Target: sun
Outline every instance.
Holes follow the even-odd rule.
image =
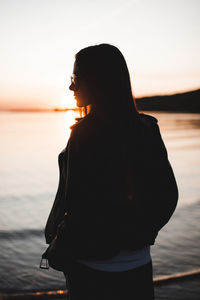
[[[60,103],[59,108],[63,109],[68,108],[76,108],[76,101],[69,95],[65,95],[67,94],[63,95],[60,101]]]

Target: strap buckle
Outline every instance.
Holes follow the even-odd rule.
[[[40,264],[40,268],[43,269],[49,269],[49,266],[48,259],[44,258],[41,258]]]

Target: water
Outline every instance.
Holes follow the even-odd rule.
[[[62,274],[53,270],[45,271],[38,268],[41,255],[46,247],[43,232],[46,220],[53,202],[58,183],[58,170],[57,157],[59,153],[66,145],[69,134],[69,126],[74,122],[75,112],[57,113],[11,113],[5,112],[0,114],[0,138],[1,142],[0,155],[0,274],[0,293],[7,293],[57,289],[66,287]],[[186,271],[200,267],[200,241],[199,237],[200,225],[200,114],[156,113],[150,113],[158,119],[162,135],[168,150],[169,157],[177,179],[180,195],[178,206],[174,215],[170,221],[161,231],[152,250],[152,254],[154,269],[154,276],[170,274]]]

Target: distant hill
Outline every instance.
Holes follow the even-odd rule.
[[[185,112],[200,113],[200,89],[193,91],[171,95],[157,96],[138,98],[136,99],[136,103],[139,110],[146,111],[144,110],[153,111],[166,111]]]

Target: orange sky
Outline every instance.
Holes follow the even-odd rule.
[[[200,6],[200,0],[134,0],[128,1],[121,0],[99,1],[79,0],[75,1],[57,0],[1,0],[0,5],[1,50],[0,61],[0,108],[48,108],[72,105],[73,97],[68,90],[69,81],[72,70],[75,53],[85,46],[106,42],[116,45],[123,53],[127,61],[131,77],[134,94],[138,96],[170,93],[195,89],[200,87],[200,20],[199,16]]]

